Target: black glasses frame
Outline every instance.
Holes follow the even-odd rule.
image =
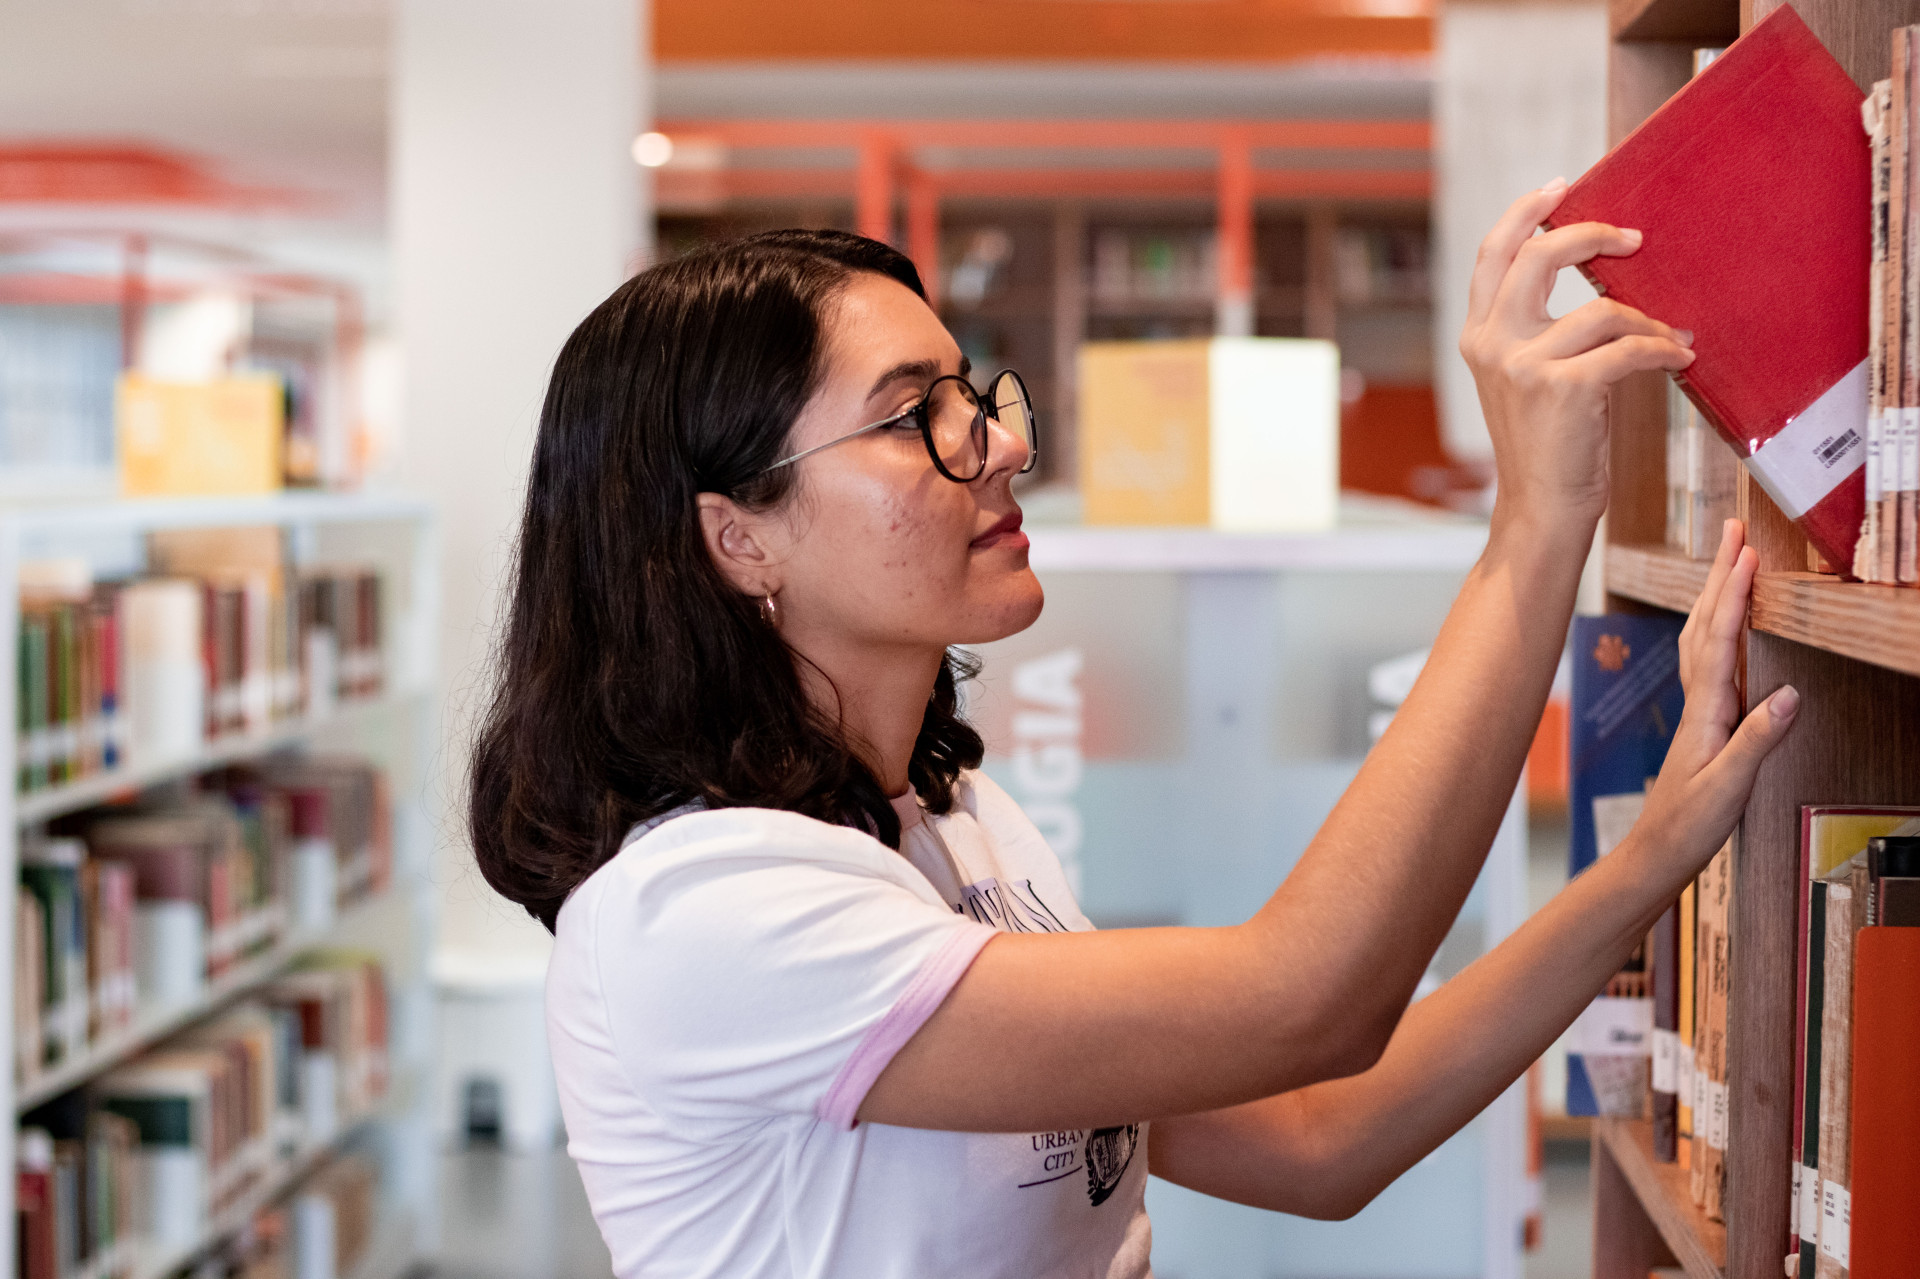
[[[1011,383],[1026,406],[1028,457],[1019,474],[1031,472],[1037,462],[1039,429],[1030,394],[1018,373],[1011,369],[1003,369],[991,381],[984,397],[963,374],[945,375],[934,380],[916,403],[902,412],[781,460],[768,467],[769,471],[794,463],[805,457],[861,435],[912,420],[918,428],[930,458],[941,475],[952,482],[964,484],[977,479],[984,473],[989,459],[988,418],[998,422],[1002,388]],[[932,396],[940,384],[949,381],[960,383],[972,394],[975,401],[974,419],[970,429],[980,465],[971,475],[963,476],[954,473],[941,458],[933,439],[929,408]],[[990,402],[994,412],[987,410]]]

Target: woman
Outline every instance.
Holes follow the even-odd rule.
[[[1681,645],[1688,709],[1634,834],[1499,947],[1417,1005],[1408,1000],[1473,883],[1512,791],[1558,659],[1584,556],[1607,498],[1605,393],[1627,372],[1686,367],[1691,336],[1605,300],[1552,322],[1544,301],[1560,267],[1638,248],[1639,233],[1591,224],[1532,235],[1566,189],[1560,181],[1517,201],[1482,247],[1462,348],[1479,381],[1500,477],[1487,548],[1452,609],[1418,685],[1296,868],[1245,925],[1093,932],[1036,829],[978,768],[982,742],[956,714],[957,645],[994,641],[1029,626],[1042,607],[1009,481],[1032,461],[1017,382],[1001,378],[978,406],[958,347],[926,305],[912,265],[884,245],[832,233],[782,232],[700,252],[629,281],[579,327],[560,355],[540,424],[497,691],[472,766],[471,832],[488,881],[556,931],[547,1016],[573,1153],[620,1276],[1140,1276],[1148,1274],[1147,1171],[1215,1196],[1311,1217],[1348,1216],[1483,1108],[1569,1023],[1730,832],[1760,761],[1790,726],[1798,699],[1784,688],[1741,721],[1733,658],[1756,561],[1732,523]]]

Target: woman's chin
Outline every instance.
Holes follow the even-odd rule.
[[[967,628],[964,636],[952,642],[960,644],[981,644],[1007,638],[1028,629],[1041,615],[1044,605],[1044,592],[1036,577],[1023,566],[1017,574],[1010,575],[1010,580],[996,584],[999,588],[989,606],[971,610],[977,623]]]

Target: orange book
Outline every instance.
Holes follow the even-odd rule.
[[[1893,1279],[1912,1275],[1916,1257],[1920,1259],[1920,1212],[1914,1211],[1914,1197],[1920,1190],[1920,928],[1869,926],[1859,930],[1854,958],[1849,1279]]]

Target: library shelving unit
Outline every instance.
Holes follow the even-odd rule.
[[[338,1133],[279,1159],[239,1201],[224,1207],[201,1238],[165,1250],[151,1245],[95,1260],[87,1275],[170,1279],[243,1230],[257,1212],[283,1196],[330,1154],[349,1145],[372,1155],[379,1168],[379,1218],[358,1268],[340,1279],[396,1279],[419,1261],[433,1203],[431,1124],[426,1110],[433,1021],[429,961],[435,909],[428,870],[432,827],[425,811],[426,775],[433,747],[433,658],[438,599],[436,525],[426,504],[404,497],[292,491],[265,497],[145,500],[0,508],[0,652],[15,653],[19,635],[18,570],[23,560],[52,556],[85,557],[102,575],[144,569],[146,534],[163,530],[280,526],[295,565],[352,562],[375,565],[383,576],[383,691],[255,734],[214,738],[196,751],[166,758],[136,758],[121,767],[22,794],[17,790],[16,681],[0,680],[0,776],[0,883],[17,881],[21,837],[50,820],[151,787],[291,746],[349,750],[380,762],[391,782],[395,849],[391,888],[344,910],[326,931],[292,933],[213,980],[191,1002],[138,1009],[131,1025],[21,1085],[15,1080],[12,1017],[0,1018],[0,1096],[12,1118],[0,1131],[0,1257],[15,1258],[14,1164],[17,1117],[215,1013],[287,971],[303,954],[325,946],[374,953],[381,959],[388,985],[390,1080],[387,1097],[370,1115],[344,1117]],[[0,911],[0,962],[11,966],[13,913]]]
[[[1593,1149],[1596,1279],[1644,1279],[1652,1265],[1680,1265],[1692,1279],[1778,1279],[1786,1256],[1791,1188],[1797,912],[1800,806],[1809,802],[1920,804],[1920,591],[1867,585],[1809,573],[1804,538],[1743,471],[1738,504],[1761,562],[1742,653],[1748,707],[1791,682],[1804,696],[1795,730],[1764,765],[1734,838],[1728,1038],[1729,1114],[1724,1222],[1709,1221],[1692,1203],[1685,1173],[1654,1160],[1649,1124],[1619,1119],[1596,1122]],[[1663,549],[1666,378],[1654,373],[1621,383],[1612,401],[1612,505],[1607,518],[1606,585],[1614,608],[1686,611],[1702,588],[1708,567]],[[1784,0],[1612,0],[1608,133],[1617,143],[1687,81],[1694,47],[1725,46]],[[1920,20],[1917,0],[1795,0],[1792,5],[1863,89],[1889,74],[1891,30]]]

